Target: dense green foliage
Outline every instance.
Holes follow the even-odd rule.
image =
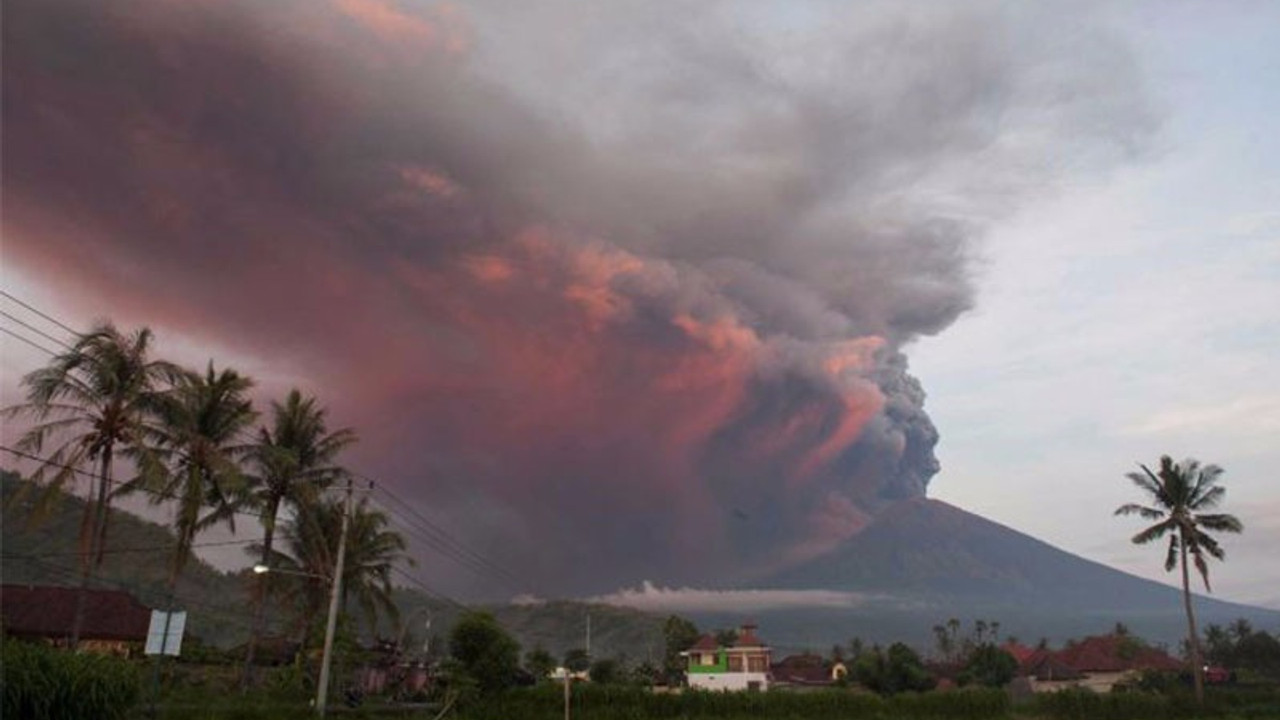
[[[591,663],[589,670],[589,676],[592,682],[598,685],[606,685],[617,684],[625,681],[625,669],[616,659],[604,658]]]
[[[539,646],[526,653],[524,661],[524,669],[539,682],[547,680],[549,675],[556,669],[556,662],[553,656],[543,648]]]
[[[882,695],[892,695],[903,692],[918,692],[932,689],[936,683],[933,677],[927,672],[919,655],[909,647],[901,643],[895,643],[885,650],[877,646],[863,652],[856,661],[852,671],[856,680],[869,689]]]
[[[1085,689],[1072,689],[1037,695],[1031,709],[1038,716],[1053,720],[1180,720],[1184,718],[1280,718],[1280,690],[1273,687],[1235,688],[1208,688],[1203,706],[1198,705],[1188,687],[1183,686],[1163,693],[1141,692],[1116,692],[1101,694]]]
[[[582,672],[589,669],[591,662],[590,657],[585,649],[581,648],[574,648],[566,652],[563,659],[563,663],[564,667],[573,672]]]
[[[0,642],[0,654],[3,660],[3,702],[0,706],[0,717],[28,720],[65,720],[71,718],[93,718],[99,720],[110,720],[123,717],[138,700],[141,688],[141,678],[137,667],[125,660],[110,656],[87,653],[79,654],[40,645],[6,639]]]
[[[796,693],[778,691],[762,693],[721,693],[690,691],[677,694],[659,693],[622,685],[584,685],[574,687],[572,716],[584,720],[628,720],[644,718],[803,718],[807,720],[878,720],[922,718],[981,720],[1007,717],[1010,711],[1008,696],[1003,691],[983,689],[963,690],[949,693],[903,694],[888,698],[843,690]],[[544,686],[485,697],[461,710],[462,718],[518,718],[522,720],[550,720],[563,717],[563,697],[558,687]]]
[[[519,668],[520,646],[498,623],[491,614],[480,611],[469,611],[461,617],[450,633],[448,643],[450,654],[461,670],[484,693],[493,693],[514,685]]]
[[[1215,624],[1208,625],[1204,633],[1205,658],[1208,663],[1252,674],[1275,681],[1280,681],[1280,639],[1265,631],[1255,630],[1246,619],[1238,619],[1225,628]]]
[[[1011,654],[991,643],[986,643],[975,648],[970,652],[958,680],[960,685],[978,684],[990,687],[1002,687],[1013,679],[1018,667],[1017,661]]]
[[[669,682],[676,682],[683,679],[685,671],[686,664],[680,653],[687,650],[697,642],[700,634],[696,624],[686,619],[672,614],[665,621],[663,625],[664,653],[664,671]]]

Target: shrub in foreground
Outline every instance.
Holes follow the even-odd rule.
[[[3,700],[0,710],[0,717],[30,720],[62,720],[76,718],[111,720],[122,718],[139,699],[141,690],[141,677],[137,668],[125,660],[115,657],[92,654],[78,654],[45,646],[6,639],[1,643]]]

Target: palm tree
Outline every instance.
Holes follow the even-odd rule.
[[[293,389],[282,403],[272,402],[271,426],[259,429],[257,442],[251,452],[251,460],[255,467],[251,491],[254,504],[260,509],[264,535],[261,551],[261,564],[272,566],[274,538],[278,516],[282,508],[290,509],[296,517],[301,509],[315,502],[319,492],[343,475],[335,461],[339,453],[357,439],[354,431],[348,428],[330,431],[327,425],[327,410],[319,405],[314,397],[304,397],[299,390]],[[266,605],[271,573],[258,575],[254,627],[247,650],[244,679],[246,687],[252,673],[255,651],[264,627]]]
[[[219,523],[225,523],[234,531],[234,513],[244,503],[246,492],[242,463],[250,448],[238,439],[258,417],[247,394],[253,381],[228,368],[216,373],[211,361],[204,375],[191,374],[184,377],[163,404],[161,412],[160,444],[169,460],[169,471],[155,496],[155,503],[177,500],[174,528],[177,541],[170,569],[169,583],[171,593],[192,551],[192,545],[198,533]],[[126,492],[134,488],[132,483],[121,489]]]
[[[286,552],[273,552],[270,567],[287,570],[284,596],[297,609],[297,629],[306,630],[309,620],[322,615],[336,561],[344,503],[339,500],[323,500],[305,508],[287,525]],[[345,608],[350,600],[354,600],[370,627],[377,629],[380,617],[387,616],[394,626],[398,619],[398,611],[392,597],[393,588],[391,575],[396,562],[414,563],[406,554],[407,545],[403,536],[389,528],[389,518],[382,512],[371,508],[366,497],[354,506],[349,524],[344,563],[341,604]]]
[[[33,475],[33,480],[45,489],[39,501],[37,515],[48,509],[81,467],[87,464],[96,468],[96,489],[91,489],[81,521],[80,538],[82,577],[71,634],[71,646],[77,645],[83,621],[85,595],[93,572],[101,563],[106,542],[108,510],[113,482],[113,467],[118,454],[131,454],[138,466],[152,465],[149,441],[154,436],[157,411],[167,386],[182,376],[183,371],[171,362],[149,359],[153,336],[147,327],[127,334],[105,321],[79,337],[67,352],[55,356],[48,365],[23,377],[27,403],[4,409],[4,418],[27,417],[36,423],[18,440],[18,449],[42,456],[47,445],[56,445]]]
[[[1183,596],[1189,631],[1188,635],[1197,701],[1203,702],[1203,670],[1200,645],[1191,601],[1188,556],[1192,559],[1203,580],[1206,591],[1211,591],[1205,553],[1219,560],[1225,559],[1225,551],[1207,531],[1241,533],[1244,527],[1237,518],[1229,514],[1202,512],[1216,508],[1225,495],[1226,489],[1216,483],[1223,470],[1214,464],[1202,466],[1193,458],[1175,464],[1168,455],[1161,457],[1158,473],[1140,464],[1141,472],[1126,473],[1127,477],[1154,502],[1149,506],[1133,503],[1123,505],[1115,511],[1115,515],[1138,514],[1141,518],[1159,521],[1135,535],[1131,541],[1136,544],[1145,544],[1169,536],[1165,565],[1166,572],[1181,565]]]

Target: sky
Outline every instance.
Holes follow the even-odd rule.
[[[1280,458],[1280,177],[1280,141],[1268,129],[1280,105],[1280,54],[1264,36],[1280,17],[1265,3],[856,3],[433,3],[381,0],[97,4],[9,2],[4,30],[3,288],[77,328],[100,318],[155,328],[162,353],[195,366],[213,360],[253,375],[263,402],[301,386],[362,436],[350,459],[540,595],[737,586],[837,548],[896,501],[928,494],[1117,568],[1164,580],[1160,550],[1128,546],[1134,527],[1109,512],[1135,497],[1123,474],[1166,453],[1223,465],[1230,510],[1247,524],[1213,574],[1220,597],[1280,607],[1280,565],[1266,555],[1280,544],[1280,491],[1266,473]],[[20,375],[45,361],[41,352],[5,335],[0,402],[18,402]],[[466,596],[482,582],[423,552],[417,573]]]

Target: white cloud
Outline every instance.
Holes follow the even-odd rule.
[[[659,587],[645,580],[639,588],[624,588],[610,594],[591,597],[587,601],[628,607],[648,611],[706,611],[755,612],[769,610],[807,608],[848,608],[858,606],[873,598],[862,593],[824,590],[777,590],[761,589],[727,590],[703,589],[685,587],[673,588]]]

